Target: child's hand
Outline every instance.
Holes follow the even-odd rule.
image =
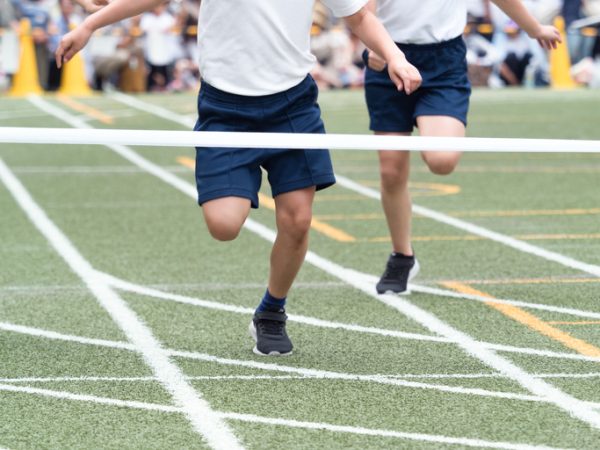
[[[386,62],[384,59],[374,52],[370,50],[368,50],[368,67],[373,70],[380,72],[384,70],[386,66]]]
[[[558,48],[558,43],[562,43],[560,32],[553,26],[547,25],[541,25],[535,34],[529,36],[534,39],[536,39],[542,48],[549,50]]]
[[[74,0],[89,13],[93,13],[105,6],[108,5],[109,1],[107,0]]]
[[[391,79],[399,91],[402,90],[408,95],[414,92],[421,85],[422,79],[418,70],[406,60],[406,58],[402,55],[389,62],[388,63],[388,71]]]
[[[89,40],[92,34],[92,30],[86,26],[84,21],[83,23],[67,34],[63,36],[56,51],[55,56],[57,67],[60,68],[65,63],[72,59],[75,54],[84,47]]]

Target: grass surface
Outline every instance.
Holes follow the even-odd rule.
[[[444,178],[430,175],[417,155],[413,156],[411,186],[415,204],[588,264],[589,271],[569,267],[415,213],[414,246],[422,266],[417,286],[491,297],[487,302],[416,292],[403,299],[421,310],[412,318],[352,284],[363,275],[342,279],[306,262],[291,293],[287,313],[326,321],[327,328],[295,318],[287,325],[296,350],[285,360],[255,357],[245,328],[266,284],[270,243],[247,229],[231,244],[211,241],[194,200],[103,146],[45,146],[1,144],[0,157],[38,205],[95,270],[135,284],[138,293],[110,285],[162,344],[186,379],[230,427],[237,439],[247,448],[459,448],[468,447],[523,448],[527,445],[596,449],[600,440],[600,349],[600,279],[591,273],[600,267],[600,155],[563,154],[465,154],[456,173]],[[140,353],[127,346],[127,335],[36,226],[4,183],[0,186],[0,448],[206,448],[206,444]],[[472,100],[469,129],[470,136],[545,138],[600,139],[599,91],[475,91]],[[354,238],[344,243],[313,229],[310,250],[336,264],[370,276],[380,275],[390,248],[385,221],[378,201],[338,185],[317,194],[314,217]],[[62,111],[59,117],[47,114],[26,99],[0,98],[0,126],[68,127],[64,117],[77,117],[95,128],[180,130],[184,126],[125,104],[110,95],[71,99],[110,117],[106,124],[81,114],[54,96],[43,100]],[[369,133],[362,92],[323,92],[320,101],[328,132]],[[379,187],[376,153],[333,151],[336,173],[377,191]],[[194,175],[178,158],[194,158],[193,150],[182,148],[135,148],[136,153],[191,185]],[[137,97],[140,101],[172,111],[183,121],[195,118],[195,96],[188,94]],[[516,375],[519,369],[528,377],[587,403],[554,400],[528,386]],[[427,313],[471,338],[465,347],[444,339],[440,329],[432,329]],[[483,345],[510,363],[510,370],[501,373],[477,355]],[[274,212],[264,207],[252,212],[251,219],[273,230]],[[560,308],[556,311],[494,303],[494,297]],[[153,296],[138,290],[148,287],[170,295]],[[265,179],[263,194],[270,193]]]

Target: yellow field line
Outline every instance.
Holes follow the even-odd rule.
[[[99,121],[105,124],[113,124],[114,120],[112,116],[106,114],[94,108],[84,104],[78,102],[69,97],[64,95],[58,94],[56,97],[58,101],[59,101],[75,111],[79,112]]]
[[[600,283],[600,278],[525,278],[521,279],[509,279],[487,280],[463,280],[462,283],[471,285],[473,284],[486,285],[516,285],[523,284],[521,285],[530,284],[568,284],[591,283]]]
[[[516,235],[515,238],[525,240],[593,240],[600,239],[600,233],[594,233],[590,234],[536,234]],[[475,235],[434,235],[430,236],[414,236],[410,239],[414,241],[426,242],[439,241],[474,241],[488,239],[483,237]],[[386,242],[390,241],[390,237],[388,236],[369,238],[367,242]]]
[[[544,321],[520,308],[512,305],[501,304],[493,301],[494,297],[484,292],[479,291],[464,283],[449,281],[441,284],[445,287],[454,290],[460,293],[487,297],[492,300],[484,303],[497,310],[508,317],[543,335],[548,337],[585,356],[600,357],[600,348],[597,347],[583,340],[576,338]]]
[[[356,238],[343,231],[317,219],[313,218],[311,224],[311,228],[312,228],[324,235],[339,242],[355,242]],[[259,192],[258,194],[260,203],[268,209],[275,210],[275,201],[271,198]]]
[[[311,227],[322,234],[339,242],[355,242],[356,238],[341,230],[319,220],[313,217],[311,224]],[[258,194],[260,203],[267,208],[271,210],[275,210],[275,201],[271,198],[259,192]],[[195,168],[195,162],[191,158],[185,157],[178,157],[177,162],[186,167],[193,169]]]
[[[584,215],[600,215],[600,208],[590,208],[586,209],[580,208],[569,208],[571,209],[541,210],[523,210],[477,211],[449,212],[447,214],[453,217],[520,217],[543,216],[561,216]],[[372,214],[337,214],[318,216],[323,220],[381,220],[386,217],[380,213],[374,213]],[[427,217],[416,214],[412,217],[422,219]]]
[[[595,215],[600,214],[600,208],[590,208],[586,209],[580,208],[569,208],[570,209],[524,210],[487,211],[472,211],[448,213],[450,215],[454,217],[518,217],[541,216],[559,216],[582,215]]]
[[[408,182],[409,189],[417,189],[417,191],[410,192],[413,197],[428,196],[442,196],[458,194],[461,190],[460,186],[447,184],[418,182]],[[375,186],[379,186],[380,182],[379,180],[358,180],[359,183],[364,185],[373,187]],[[423,190],[425,191],[418,191]]]
[[[553,325],[599,325],[600,321],[549,321],[546,323]]]

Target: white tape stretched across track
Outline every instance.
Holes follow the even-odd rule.
[[[111,145],[183,147],[265,148],[372,150],[435,150],[473,152],[573,153],[600,153],[600,141],[583,140],[533,139],[429,137],[411,136],[383,136],[344,134],[311,134],[216,132],[173,131],[157,130],[78,129],[77,129],[0,127],[0,143],[44,144]]]

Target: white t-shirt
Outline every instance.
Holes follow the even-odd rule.
[[[395,42],[401,43],[424,44],[437,43],[449,40],[462,34],[466,25],[467,15],[467,7],[466,0],[377,0],[377,14]]]
[[[202,0],[200,10],[198,35],[200,72],[205,81],[218,89],[231,93],[248,96],[267,95],[284,91],[300,83],[312,69],[315,59],[310,50],[310,30],[312,22],[313,1],[307,0]],[[344,17],[354,14],[366,4],[367,0],[322,0],[337,17]]]

